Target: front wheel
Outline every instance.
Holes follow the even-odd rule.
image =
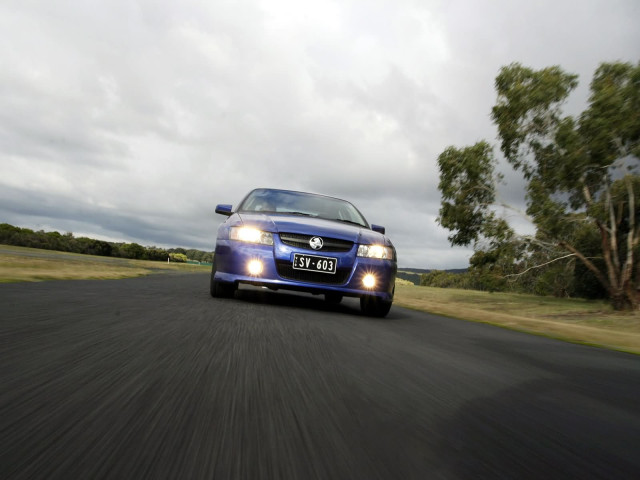
[[[236,289],[235,284],[231,283],[222,282],[215,280],[216,266],[215,257],[214,257],[211,274],[210,283],[210,293],[212,297],[232,297]]]
[[[360,298],[360,304],[362,313],[369,316],[382,318],[386,316],[390,310],[392,305],[392,301],[385,301],[378,297],[374,296],[365,296]]]

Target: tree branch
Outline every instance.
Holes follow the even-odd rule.
[[[587,206],[588,207],[592,205],[592,197],[588,187],[585,181],[585,177],[583,176],[582,180],[583,186],[582,192],[586,202]]]
[[[576,254],[572,253],[552,260],[539,265],[536,265],[531,267],[520,273],[516,274],[511,274],[505,275],[505,279],[507,277],[517,277],[525,274],[529,271],[535,269],[543,267],[559,260],[561,260],[567,258],[576,256]]]

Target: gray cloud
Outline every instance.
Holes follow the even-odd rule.
[[[437,156],[449,145],[466,146],[484,138],[493,141],[496,134],[488,116],[495,97],[493,82],[500,67],[515,61],[538,68],[555,64],[580,75],[581,86],[567,108],[577,111],[583,108],[591,75],[600,61],[637,61],[640,56],[640,5],[632,0],[576,2],[440,1],[323,2],[246,0],[238,2],[113,1],[102,3],[71,1],[8,1],[0,5],[0,25],[5,40],[0,49],[0,221],[32,228],[49,228],[150,245],[212,249],[219,218],[213,213],[216,203],[238,202],[248,190],[264,185],[336,195],[354,202],[371,222],[385,225],[399,252],[401,265],[428,268],[465,268],[471,251],[448,246],[447,233],[436,224],[439,206]],[[522,203],[516,181],[503,190],[504,198]]]

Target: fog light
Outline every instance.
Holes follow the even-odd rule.
[[[374,287],[376,283],[376,281],[375,276],[371,274],[368,274],[364,276],[363,280],[363,284],[366,288],[370,289]]]
[[[257,276],[261,274],[263,270],[263,265],[261,261],[259,260],[251,260],[248,264],[248,266],[247,266],[249,274],[253,276]]]

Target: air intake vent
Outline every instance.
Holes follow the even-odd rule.
[[[323,241],[323,247],[318,250],[314,250],[320,252],[349,252],[353,247],[353,242],[339,239],[328,238],[320,236]],[[287,245],[303,249],[313,250],[310,245],[309,241],[314,235],[306,235],[291,233],[280,233],[280,240]]]

